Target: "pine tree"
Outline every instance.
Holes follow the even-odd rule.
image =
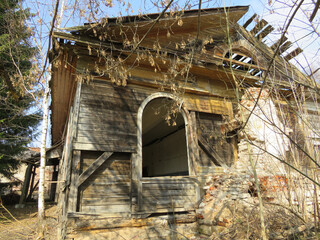
[[[36,56],[36,50],[31,45],[29,41],[31,34],[25,23],[31,16],[28,9],[20,9],[17,0],[0,0],[0,174],[10,178],[19,165],[17,158],[25,149],[26,144],[30,142],[32,138],[33,129],[39,121],[39,117],[38,113],[30,113],[34,103],[33,99],[29,93],[34,83],[35,79],[32,75],[32,58]]]

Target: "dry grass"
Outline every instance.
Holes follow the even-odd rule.
[[[6,207],[2,206],[0,208],[0,239],[11,240],[23,240],[27,239],[30,240],[37,239],[37,205],[33,204],[28,204],[23,208],[15,208],[14,206],[10,206]],[[48,206],[46,210],[46,217],[47,215],[46,224],[46,235],[45,239],[57,239],[56,232],[57,221],[56,212],[56,206]]]

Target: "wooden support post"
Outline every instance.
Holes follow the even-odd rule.
[[[30,189],[29,193],[27,197],[27,200],[31,200],[31,197],[34,190],[35,189],[34,182],[35,179],[37,166],[35,165],[33,165],[32,172],[32,177],[30,185]]]
[[[19,204],[23,204],[26,200],[27,195],[28,193],[30,182],[30,181],[32,170],[33,165],[29,163],[26,170],[23,186],[21,195],[20,197]]]
[[[189,175],[196,175],[196,170],[197,162],[199,159],[199,150],[198,145],[196,120],[196,116],[194,111],[191,111],[189,115],[188,130],[187,132],[188,136],[188,148],[190,160]]]
[[[56,180],[57,182],[58,176],[57,165],[54,165],[53,168],[54,168],[53,170],[52,177],[52,181],[53,181],[55,182],[51,183],[50,194],[50,201],[55,201],[55,196],[57,185]]]
[[[77,150],[76,149],[73,153],[72,169],[71,178],[71,183],[69,196],[69,200],[68,211],[71,212],[75,212],[77,211],[78,195],[78,185],[80,170],[80,165],[81,151]]]

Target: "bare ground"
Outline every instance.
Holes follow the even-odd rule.
[[[0,239],[9,240],[29,240],[38,239],[37,228],[37,204],[28,204],[23,208],[17,208],[13,205],[7,206],[0,205]],[[57,223],[56,206],[51,205],[46,207],[46,222],[45,239],[57,239]]]

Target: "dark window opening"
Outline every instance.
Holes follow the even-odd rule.
[[[142,173],[143,177],[170,176],[178,176],[189,175],[188,166],[187,144],[186,139],[185,123],[182,115],[179,111],[179,107],[175,101],[167,98],[157,98],[148,103],[144,110],[142,120]]]
[[[237,70],[241,70],[249,73],[250,75],[258,77],[262,76],[263,72],[263,71],[259,69],[256,62],[250,57],[242,53],[234,51],[232,54],[229,52],[226,53],[225,58],[231,60],[224,60],[223,62],[223,66],[226,67],[230,67],[230,64],[232,68]]]

